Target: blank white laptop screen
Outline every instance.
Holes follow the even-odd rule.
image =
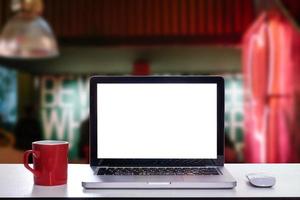
[[[119,83],[110,84],[106,83],[98,83],[97,89],[97,157],[103,159],[108,158],[127,159],[216,159],[217,157],[217,84],[211,83],[183,83],[173,84],[147,83],[143,84]]]

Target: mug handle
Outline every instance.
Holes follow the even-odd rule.
[[[36,176],[39,176],[40,174],[40,172],[30,167],[28,163],[29,158],[30,154],[33,154],[34,157],[38,158],[40,154],[38,151],[32,150],[28,150],[24,152],[23,161],[25,168],[26,168],[30,171]]]

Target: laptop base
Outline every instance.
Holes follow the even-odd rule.
[[[233,188],[237,185],[236,181],[224,167],[219,167],[219,170],[223,173],[220,175],[191,175],[169,176],[126,176],[104,175],[105,176],[94,175],[88,180],[82,182],[82,186],[86,189],[173,189],[171,188],[178,189],[228,189]]]

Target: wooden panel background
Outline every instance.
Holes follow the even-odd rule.
[[[111,38],[118,39],[125,44],[131,41],[143,42],[150,38],[157,42],[166,40],[171,42],[180,40],[187,41],[203,42],[216,41],[230,42],[239,41],[241,36],[254,19],[254,4],[252,0],[44,0],[45,4],[44,16],[49,22],[58,38],[67,40],[78,39],[88,40],[92,38],[107,39]],[[9,0],[0,0],[0,26],[2,29],[4,22],[12,15],[9,11]]]

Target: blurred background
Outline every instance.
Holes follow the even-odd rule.
[[[70,142],[70,163],[88,163],[89,99],[88,77],[93,75],[222,75],[225,79],[225,125],[226,143],[225,154],[226,162],[252,162],[257,163],[272,162],[300,162],[300,24],[300,1],[293,0],[122,0],[0,0],[0,163],[21,163],[24,150],[30,149],[32,140],[53,139],[66,140]]]

